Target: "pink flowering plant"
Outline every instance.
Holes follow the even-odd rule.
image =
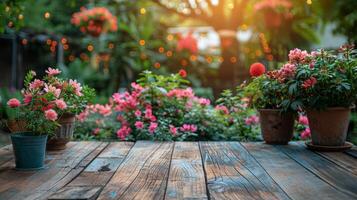
[[[288,91],[290,95],[296,96],[295,104],[301,107],[319,109],[323,109],[329,107],[350,107],[356,102],[357,96],[357,65],[356,52],[351,45],[344,45],[335,53],[322,50],[309,53],[296,49],[292,51],[289,56],[289,63],[294,64],[295,68],[294,78],[289,81],[289,89]],[[301,52],[305,52],[302,55]]]
[[[75,114],[81,112],[85,107],[88,102],[94,95],[94,91],[88,87],[84,86],[74,80],[64,80],[57,77],[61,72],[60,70],[56,69],[48,68],[45,75],[42,80],[35,78],[37,74],[33,71],[30,71],[26,76],[24,82],[24,88],[21,92],[22,96],[22,100],[14,98],[9,100],[6,104],[11,108],[16,109],[17,113],[16,118],[17,121],[22,121],[26,123],[26,129],[36,134],[53,134],[58,127],[58,119],[65,113],[70,113]]]
[[[120,93],[113,94],[107,105],[96,105],[88,106],[86,110],[77,116],[81,123],[77,123],[76,138],[81,139],[85,138],[96,139],[108,139],[117,138],[121,140],[131,140],[129,141],[142,140],[174,141],[211,140],[228,140],[246,138],[248,140],[256,138],[249,136],[250,127],[255,127],[258,120],[254,113],[246,113],[246,103],[239,109],[225,104],[229,101],[221,101],[215,108],[209,99],[203,98],[196,96],[193,90],[188,86],[189,82],[183,78],[180,73],[167,76],[156,75],[148,71],[144,71],[140,79],[131,84],[130,90]],[[239,116],[241,119],[232,119]]]

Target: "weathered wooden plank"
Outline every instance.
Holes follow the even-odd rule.
[[[69,187],[65,187],[61,189],[58,193],[56,193],[49,198],[49,199],[54,200],[66,200],[70,199],[83,200],[92,200],[96,199],[96,198],[100,192],[102,187],[100,186],[73,186],[75,187],[70,186]]]
[[[5,146],[1,148],[0,149],[0,166],[9,161],[13,158],[12,145],[9,145]]]
[[[13,185],[9,188],[12,194],[9,197],[9,193],[5,191],[0,193],[0,198],[3,194],[7,195],[8,199],[46,199],[50,195],[56,191],[61,188],[70,181],[81,172],[85,168],[83,167],[89,164],[89,163],[107,144],[99,142],[81,142],[74,145],[73,148],[65,150],[63,155],[54,155],[54,159],[48,163],[48,168],[40,171],[34,172],[28,172],[31,176],[25,176],[18,179],[18,181],[15,181],[16,185]],[[14,174],[19,172],[12,170],[6,175],[13,178]],[[2,172],[0,176],[4,175]]]
[[[207,195],[206,188],[205,178],[201,156],[198,144],[197,142],[176,142],[175,145],[171,161],[171,165],[169,175],[166,192],[165,199],[207,199]]]
[[[98,199],[163,199],[165,192],[171,157],[174,143],[169,143],[167,142],[163,143],[144,141],[138,141],[133,147],[112,178],[100,194]]]
[[[130,149],[133,145],[133,143],[127,142],[116,142],[110,144],[86,167],[84,171],[80,174],[66,186],[48,198],[51,199],[78,199],[79,196],[82,199],[95,199],[103,187],[105,186],[124,159]],[[83,193],[83,196],[79,195]]]
[[[338,190],[322,180],[316,176],[308,170],[279,150],[273,146],[261,143],[241,143],[249,152],[269,174],[280,187],[293,199],[315,200],[316,199],[351,199],[351,196],[343,193]]]
[[[341,191],[357,199],[357,176],[353,174],[347,172],[342,168],[334,163],[322,157],[315,153],[313,153],[297,143],[292,142],[290,145],[284,146],[279,146],[278,149],[280,150],[310,171],[323,180],[340,191]]]
[[[355,175],[357,175],[357,158],[355,158],[344,153],[338,152],[317,152],[318,154],[331,161],[338,165],[342,168]]]
[[[280,188],[248,153],[238,142],[200,142],[201,151],[204,162],[204,166],[207,176],[207,180],[210,197],[213,199],[290,199],[281,188]]]
[[[352,149],[345,151],[345,153],[357,159],[357,147],[355,146],[353,147],[352,148]]]

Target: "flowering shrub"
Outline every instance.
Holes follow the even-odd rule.
[[[298,118],[297,119],[297,123],[295,123],[295,128],[294,126],[295,132],[294,139],[297,140],[306,140],[311,138],[311,132],[309,126],[309,124],[307,116],[302,113],[300,113]]]
[[[296,49],[291,51],[289,57],[289,63],[294,66],[293,78],[288,82],[289,88],[289,93],[296,96],[295,104],[307,108],[313,108],[320,109],[328,107],[348,107],[354,104],[357,98],[357,65],[356,52],[352,46],[346,45],[339,49],[339,54],[333,54],[324,50],[318,51],[314,51],[309,54],[307,52]]]
[[[258,74],[252,74],[253,79],[244,89],[244,93],[250,100],[251,106],[252,106],[258,109],[282,109],[286,111],[289,110],[296,110],[296,108],[292,101],[286,102],[286,100],[294,100],[294,96],[288,93],[288,86],[287,82],[292,78],[293,78],[292,74],[294,73],[295,69],[289,64],[284,65],[284,66],[277,70],[269,71],[265,74],[261,65],[257,64],[253,64],[250,71]],[[252,69],[256,67],[258,69]]]
[[[84,33],[87,33],[97,38],[100,34],[105,33],[109,31],[113,32],[117,30],[117,18],[113,15],[110,12],[107,8],[103,7],[95,7],[91,9],[83,9],[79,12],[73,14],[71,21],[76,26],[80,27],[80,31]]]
[[[251,110],[247,111],[246,103],[238,104],[229,104],[232,98],[237,98],[227,92],[223,95],[216,107],[213,107],[209,99],[201,98],[196,96],[191,88],[187,86],[188,82],[183,78],[181,73],[176,74],[169,76],[164,76],[156,75],[146,71],[136,83],[132,83],[129,91],[122,93],[115,93],[110,99],[108,105],[98,105],[90,106],[83,112],[78,117],[82,123],[77,124],[77,133],[82,133],[76,138],[98,138],[96,139],[110,138],[114,135],[121,140],[157,140],[161,141],[184,140],[220,140],[239,139],[252,140],[256,139],[256,135],[251,135],[251,131],[256,129],[257,118]],[[99,115],[102,120],[97,120]],[[91,137],[87,133],[92,133]]]
[[[38,79],[35,79],[36,73],[31,70],[26,76],[24,82],[25,86],[21,93],[23,98],[22,102],[16,98],[10,99],[7,103],[10,108],[18,109],[18,115],[16,116],[16,120],[20,120],[25,122],[28,130],[32,131],[37,134],[53,134],[55,130],[59,125],[56,121],[65,113],[69,113],[76,114],[82,111],[86,107],[87,103],[94,95],[94,91],[86,86],[81,87],[81,84],[74,80],[63,80],[55,76],[61,73],[61,70],[49,68],[46,71],[47,75],[42,80]]]

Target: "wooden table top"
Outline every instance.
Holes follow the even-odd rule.
[[[344,199],[357,199],[357,149],[353,149],[343,153],[318,153],[307,150],[303,144],[294,142],[286,146],[274,146],[261,143],[217,142],[161,142],[139,141],[135,143],[129,142],[70,142],[66,150],[49,152],[46,156],[46,166],[44,170],[27,172],[14,170],[14,162],[11,146],[0,148],[0,200],[19,199],[140,199],[257,199]]]

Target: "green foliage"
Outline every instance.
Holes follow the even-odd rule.
[[[354,104],[357,98],[357,66],[356,51],[346,47],[342,53],[338,55],[334,55],[328,52],[322,50],[317,56],[313,58],[312,64],[299,64],[297,68],[295,80],[292,80],[289,84],[298,88],[293,92],[297,97],[296,101],[299,101],[303,103],[304,107],[318,109],[322,109],[328,107],[348,107]],[[315,78],[316,83],[308,87],[304,86],[309,79]]]

